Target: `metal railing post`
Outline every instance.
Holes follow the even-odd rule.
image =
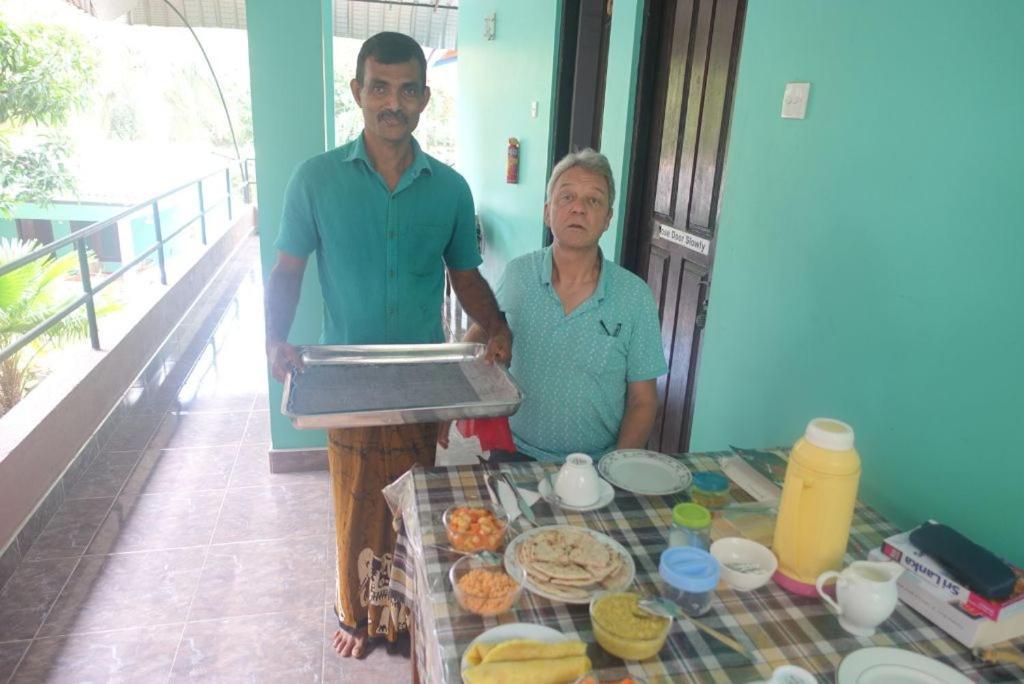
[[[203,188],[203,180],[198,180],[198,194],[200,218],[200,226],[201,240],[203,245],[207,245],[207,238],[206,215]]]
[[[100,344],[98,330],[98,323],[96,313],[88,261],[84,238],[79,238],[76,242],[76,246],[78,254],[81,280],[84,292],[87,298],[85,302],[91,346],[95,350],[100,350]]]
[[[229,221],[233,218],[232,202],[232,194],[231,183],[230,166],[225,169],[226,190],[227,196],[227,212]]]
[[[160,281],[162,285],[167,285],[167,281],[164,248],[164,244],[162,234],[158,201],[152,201],[152,207],[154,224],[157,243],[157,251],[158,263],[160,274]]]
[[[249,184],[249,168],[248,159],[242,161],[242,173],[243,195],[243,199],[246,204],[251,203],[250,189]]]

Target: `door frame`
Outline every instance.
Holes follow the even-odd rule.
[[[664,11],[666,0],[644,0],[637,82],[634,98],[634,122],[630,144],[631,153],[625,185],[620,180],[620,185],[629,189],[624,198],[621,258],[623,266],[645,280],[646,263],[640,263],[643,259],[639,248],[643,209],[651,191],[646,181],[653,169],[650,151],[650,131],[661,125],[661,117],[642,130],[635,122],[649,121],[655,112],[655,89],[661,64],[668,68],[668,49],[661,45],[663,31],[662,22],[652,20],[652,16],[660,18]]]
[[[599,147],[607,69],[610,18],[606,14],[607,0],[564,0],[562,7],[562,21],[558,48],[554,111],[554,134],[552,138],[552,155],[555,162],[580,145]]]

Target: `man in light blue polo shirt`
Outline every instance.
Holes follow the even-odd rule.
[[[349,86],[363,114],[365,129],[358,139],[300,164],[287,187],[278,241],[278,256],[267,282],[267,351],[273,375],[280,382],[291,369],[301,368],[301,357],[287,339],[296,309],[307,258],[315,253],[323,301],[323,326],[320,341],[325,344],[388,344],[440,342],[444,340],[441,318],[445,266],[464,310],[486,331],[488,359],[506,360],[511,338],[487,282],[476,271],[481,261],[476,242],[473,200],[465,180],[452,169],[423,152],[411,135],[430,97],[422,48],[406,35],[384,32],[367,39],[359,53],[356,77]],[[408,608],[396,602],[388,590],[395,534],[381,489],[411,467],[434,465],[437,424],[330,430],[328,448],[337,545],[337,579],[335,605],[340,624],[331,644],[342,657],[365,655],[367,637],[394,641],[408,623]]]
[[[524,401],[510,423],[518,455],[492,451],[492,460],[521,460],[525,457],[561,463],[570,452],[584,452],[595,457],[617,448],[643,448],[655,421],[657,406],[656,378],[667,373],[656,305],[651,290],[642,279],[603,257],[597,242],[610,225],[615,189],[610,165],[604,156],[589,149],[566,156],[553,170],[544,207],[546,222],[553,234],[552,246],[517,258],[508,264],[495,294],[514,335],[510,371],[523,390]],[[487,334],[476,326],[467,333],[467,339],[483,340]]]

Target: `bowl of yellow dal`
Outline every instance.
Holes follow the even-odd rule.
[[[630,592],[606,592],[597,594],[590,602],[590,615],[593,631],[598,644],[607,652],[625,660],[643,660],[655,656],[663,647],[672,625],[672,618],[652,615],[642,610],[637,606],[641,595]]]

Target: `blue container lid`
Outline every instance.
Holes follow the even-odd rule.
[[[703,491],[712,492],[726,491],[728,488],[728,479],[724,476],[718,473],[710,472],[698,472],[693,475],[693,483],[695,487]]]
[[[720,570],[718,562],[709,552],[693,547],[671,547],[661,554],[659,566],[659,574],[668,584],[677,589],[688,592],[704,592],[713,590],[719,582]]]

